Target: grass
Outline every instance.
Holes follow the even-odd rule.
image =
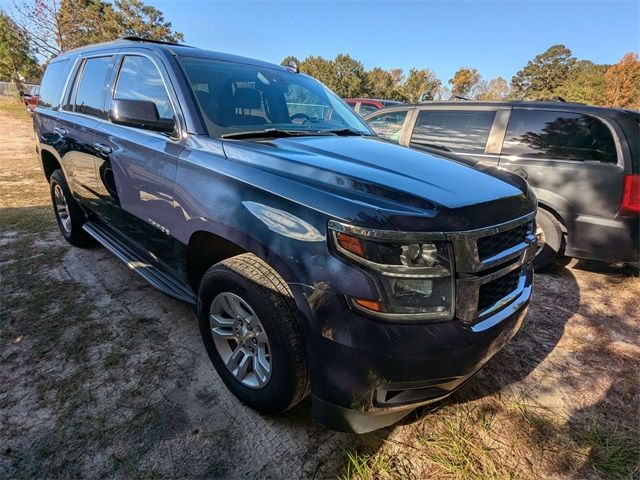
[[[606,477],[619,479],[634,478],[640,478],[640,435],[618,424],[614,424],[609,426],[596,423],[588,423],[581,433],[581,441],[588,451],[587,463],[592,467],[594,471]]]
[[[0,111],[4,112],[12,116],[24,119],[29,117],[29,115],[26,111],[24,104],[17,100],[12,98],[0,97]]]
[[[344,473],[339,476],[340,480],[366,480],[384,478],[392,478],[394,477],[390,471],[388,461],[385,455],[377,454],[362,454],[355,451],[353,452],[347,452],[347,462]]]

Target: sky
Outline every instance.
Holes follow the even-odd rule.
[[[628,51],[640,51],[640,0],[488,1],[403,1],[345,0],[341,1],[293,0],[288,1],[208,0],[144,0],[160,9],[176,30],[184,33],[186,43],[198,47],[280,63],[285,56],[293,55],[301,60],[311,54],[333,59],[338,53],[347,53],[364,64],[365,68],[431,68],[445,83],[459,67],[474,67],[487,79],[502,76],[508,80],[531,59],[552,45],[560,43],[569,47],[577,58],[591,60],[597,63],[615,63]],[[13,0],[0,0],[0,7],[9,8]]]

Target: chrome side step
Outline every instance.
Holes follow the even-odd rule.
[[[83,226],[84,230],[98,242],[122,261],[131,269],[156,288],[166,294],[184,302],[195,305],[196,297],[186,283],[177,279],[157,262],[151,255],[119,234],[96,222],[86,222]]]

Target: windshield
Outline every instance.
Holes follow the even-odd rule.
[[[298,132],[350,131],[365,135],[372,135],[371,129],[338,97],[319,82],[305,75],[267,67],[226,62],[194,57],[180,57],[180,61],[203,114],[210,136],[217,137],[247,132],[261,132],[274,129]]]

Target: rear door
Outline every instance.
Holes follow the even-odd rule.
[[[432,106],[419,108],[410,136],[409,143],[410,147],[434,153],[445,152],[463,156],[472,160],[499,163],[499,150],[504,132],[504,125],[508,116],[510,106],[500,107],[488,107],[482,106],[472,107],[463,106]]]
[[[96,130],[101,122],[107,117],[105,106],[106,94],[115,58],[114,54],[100,54],[102,55],[78,59],[72,85],[65,96],[59,115],[56,132],[61,138],[59,150],[70,187],[77,198],[87,207],[91,209],[93,201],[97,199],[95,165],[96,156],[95,141]]]
[[[141,246],[158,257],[166,266],[177,269],[174,242],[170,234],[173,224],[173,186],[177,168],[178,156],[185,147],[180,143],[178,105],[169,77],[163,64],[152,52],[142,49],[124,51],[118,61],[118,73],[109,99],[138,100],[154,101],[161,118],[176,120],[176,130],[172,134],[116,124],[109,121],[102,123],[97,131],[95,141],[102,149],[97,165],[98,190],[100,194],[98,211],[101,217]]]
[[[605,119],[578,111],[564,110],[560,111],[520,108],[515,107],[510,116],[501,153],[500,166],[526,177],[542,203],[547,203],[571,224],[578,215],[614,218],[618,209],[622,193],[624,170],[620,146],[616,132],[617,126]],[[570,224],[566,226],[571,230]]]

